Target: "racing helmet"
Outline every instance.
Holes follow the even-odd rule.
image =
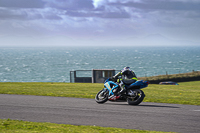
[[[133,71],[129,68],[131,67],[124,67],[122,71],[123,72],[128,70],[129,71]]]

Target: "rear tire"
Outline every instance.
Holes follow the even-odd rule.
[[[137,90],[132,90],[137,93],[136,97],[130,97],[132,98],[128,97],[127,100],[128,104],[131,105],[139,105],[143,100],[145,96],[144,92],[142,90],[136,89]]]
[[[102,89],[102,90],[98,92],[95,98],[95,101],[100,104],[105,103],[108,99],[108,90],[106,90]]]

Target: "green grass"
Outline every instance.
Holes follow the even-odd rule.
[[[180,85],[150,85],[147,88],[143,89],[146,95],[145,100],[145,102],[151,102],[166,103],[181,104],[196,105],[200,105],[200,81],[195,81],[191,82],[183,82],[178,84]]]
[[[98,91],[99,91],[103,88],[103,84],[101,83],[93,83],[95,84],[89,83],[60,83],[32,82],[28,83],[10,82],[0,82],[0,94],[11,94],[28,95],[49,96],[67,97],[88,98],[94,98]],[[196,105],[200,105],[200,81],[195,81],[193,82],[183,82],[178,84],[180,85],[162,85],[150,84],[149,87],[143,89],[143,90],[146,95],[144,102],[153,102],[164,103],[183,104]]]
[[[40,82],[28,82],[23,83],[19,82],[4,82],[0,83],[0,94],[10,94],[29,95],[48,96],[68,97],[87,98],[94,98],[94,97],[98,91],[99,91],[103,88],[103,84],[82,83],[58,83]]]
[[[146,133],[163,133],[165,132],[153,131],[138,130],[130,129],[112,128],[108,127],[90,126],[83,126],[71,125],[61,124],[47,123],[31,122],[15,120],[6,119],[8,120],[0,119],[0,132],[5,133],[34,133],[40,132],[51,133],[61,133],[59,132],[66,133],[123,133]]]

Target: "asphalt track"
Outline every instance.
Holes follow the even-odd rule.
[[[0,119],[13,119],[29,121],[38,122],[47,122],[63,124],[82,125],[93,125],[105,127],[114,127],[130,129],[150,130],[161,131],[167,131],[187,133],[200,133],[200,106],[186,105],[172,104],[150,103],[144,102],[137,106],[131,106],[124,102],[109,102],[102,104],[97,104],[94,99],[73,98],[61,97],[34,96],[20,95],[14,95],[0,94]]]

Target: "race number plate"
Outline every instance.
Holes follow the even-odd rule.
[[[105,83],[105,85],[110,91],[111,89],[111,88],[109,84],[110,83]]]

